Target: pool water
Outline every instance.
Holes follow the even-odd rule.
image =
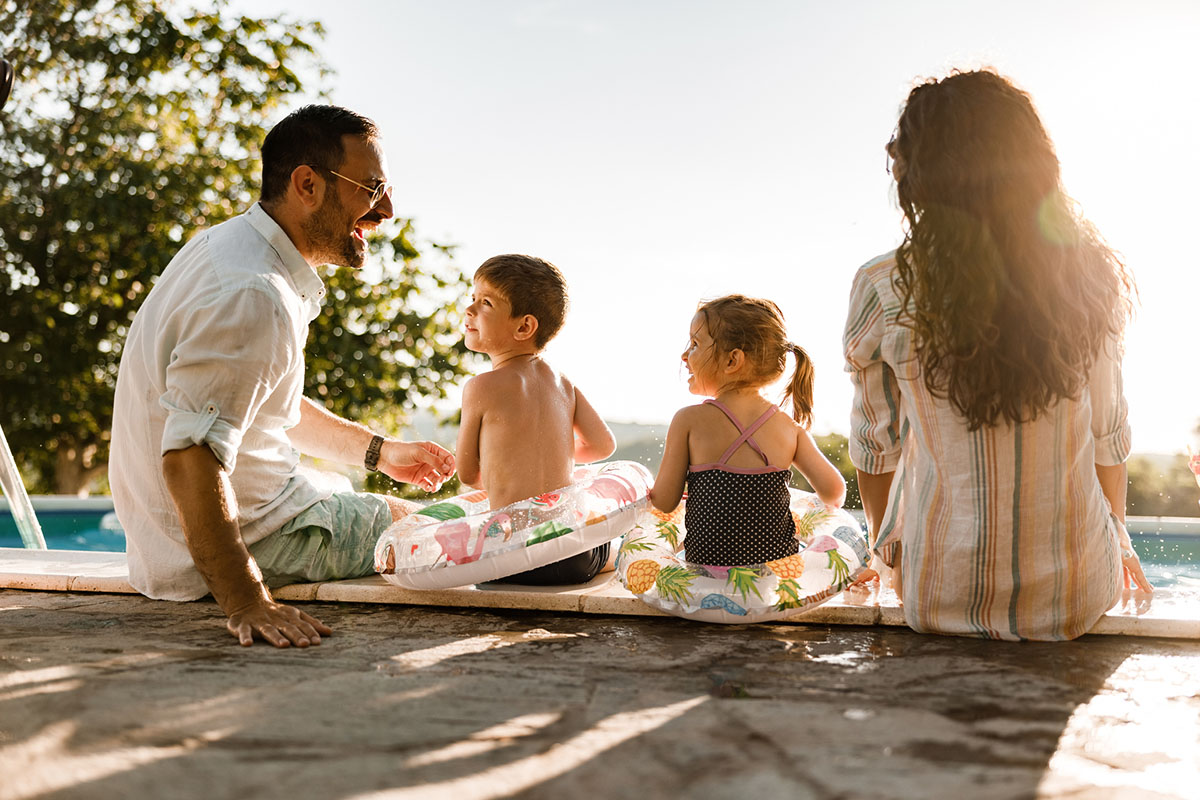
[[[1148,579],[1155,588],[1177,588],[1195,591],[1200,590],[1200,534],[1140,533],[1132,531],[1130,537]]]
[[[1153,518],[1130,518],[1131,539],[1140,558],[1147,577],[1155,588],[1174,588],[1200,592],[1200,533],[1178,532],[1179,524],[1164,526]],[[93,502],[89,508],[54,507],[36,510],[49,549],[125,552],[125,536],[111,507],[96,507]],[[6,508],[0,511],[0,547],[22,548],[22,542],[14,520]]]
[[[75,550],[121,552],[125,551],[125,537],[114,511],[92,508],[54,508],[36,510],[37,519],[42,529],[48,548],[54,550]],[[10,512],[4,509],[0,514],[0,547],[12,547],[19,548],[23,546],[16,524]]]

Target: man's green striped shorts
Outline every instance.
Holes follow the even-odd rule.
[[[379,537],[392,521],[391,510],[386,500],[378,494],[345,492],[336,493],[306,509],[281,528],[248,548],[257,563],[268,586],[273,588],[299,582],[312,582],[359,577],[374,574],[374,548]]]

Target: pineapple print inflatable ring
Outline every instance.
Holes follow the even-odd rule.
[[[866,541],[858,521],[845,510],[827,507],[813,494],[791,489],[791,511],[796,523],[799,553],[763,564],[736,566],[714,566],[691,563],[686,560],[686,532],[682,526],[683,506],[666,516],[649,507],[640,515],[637,526],[625,536],[618,553],[617,574],[628,590],[650,606],[677,616],[715,623],[750,623],[784,618],[809,610],[837,595],[854,581],[869,562]]]

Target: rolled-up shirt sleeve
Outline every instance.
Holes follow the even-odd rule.
[[[1088,388],[1092,413],[1091,428],[1094,440],[1095,463],[1105,466],[1114,466],[1125,462],[1131,451],[1131,429],[1128,419],[1128,406],[1124,395],[1120,351],[1120,344],[1109,339],[1101,349],[1091,371]]]
[[[166,372],[165,391],[158,400],[167,413],[161,445],[162,453],[205,443],[226,471],[233,472],[242,440],[271,391],[278,385],[296,354],[294,336],[288,329],[289,323],[278,299],[266,288],[245,285],[222,293],[181,315],[171,338],[172,347]]]
[[[853,284],[843,342],[847,370],[854,386],[849,453],[852,463],[863,472],[874,474],[893,472],[899,464],[902,443],[899,404],[899,386],[891,366],[882,360],[882,347],[885,330],[885,316],[878,293],[865,270],[860,270]]]

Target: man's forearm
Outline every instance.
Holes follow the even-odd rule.
[[[343,464],[362,465],[367,448],[374,433],[366,427],[338,416],[306,397],[301,400],[301,419],[299,424],[287,432],[295,449],[308,456]]]
[[[196,567],[205,581],[217,603],[228,616],[270,597],[256,565],[246,547],[237,524],[237,505],[228,477],[209,448],[203,444],[170,452],[163,456],[164,477],[180,518],[187,545]]]
[[[292,443],[301,453],[317,458],[361,467],[366,466],[367,452],[375,434],[364,426],[339,417],[307,398],[301,398],[301,423],[288,432]],[[454,471],[455,463],[453,455],[443,447],[431,442],[405,442],[396,438],[382,437],[371,468],[380,471],[394,480],[419,486],[427,491],[436,491]]]

